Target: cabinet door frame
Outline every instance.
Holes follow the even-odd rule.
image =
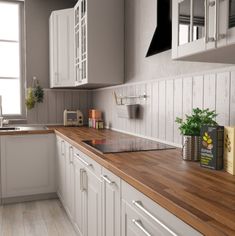
[[[52,12],[50,19],[50,78],[50,87],[71,87],[75,86],[75,72],[74,61],[75,57],[74,55],[75,49],[74,51],[75,46],[74,37],[74,14],[73,7],[69,9],[65,9]],[[67,55],[59,55],[63,52]],[[64,41],[61,42],[62,37]]]
[[[121,182],[120,178],[104,168],[102,168],[102,173],[101,178],[103,178],[102,183],[102,204],[103,202],[102,209],[102,236],[117,236],[121,235]],[[106,214],[107,209],[108,211],[109,209],[112,213],[111,217],[107,219]],[[112,220],[111,225],[108,221]],[[108,196],[110,199],[107,201]],[[110,204],[112,205],[107,205]]]
[[[206,50],[215,48],[216,46],[215,42],[207,42],[205,41],[205,37],[182,45],[179,45],[179,4],[183,2],[185,0],[175,0],[177,1],[172,1],[172,9],[173,7],[172,16],[173,19],[172,24],[172,36],[173,34],[172,43],[172,58],[175,59],[198,53],[203,52]],[[209,26],[214,24],[210,21],[213,21],[214,17],[212,17],[213,11],[208,5],[208,9],[205,8],[205,13],[207,10],[207,14],[205,14],[205,31],[207,28],[208,34],[210,34],[209,30]],[[192,2],[197,0],[190,0],[190,27],[192,28],[193,22],[193,18],[192,13],[194,12],[193,8],[194,10]],[[192,35],[189,36],[192,38]],[[190,29],[191,33],[192,34],[192,30],[191,31]]]

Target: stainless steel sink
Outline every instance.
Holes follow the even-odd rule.
[[[40,130],[38,131],[42,130],[46,130],[49,129],[45,126],[24,126],[20,127],[15,127],[21,131],[29,131]]]
[[[11,131],[18,130],[18,128],[16,127],[0,127],[0,131]]]
[[[29,131],[40,130],[38,131],[42,130],[46,130],[49,129],[45,126],[28,126],[16,127],[12,127],[6,126],[8,127],[0,127],[0,132],[13,131]]]

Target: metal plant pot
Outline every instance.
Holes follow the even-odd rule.
[[[183,151],[182,156],[183,160],[196,161],[200,161],[200,147],[201,137],[199,136],[190,136],[184,135],[183,138]]]

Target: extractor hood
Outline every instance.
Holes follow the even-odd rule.
[[[161,52],[171,49],[172,37],[172,32],[171,11],[171,0],[157,0],[157,25],[151,42],[147,53],[146,57],[148,57]]]

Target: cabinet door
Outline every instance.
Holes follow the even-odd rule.
[[[120,179],[109,171],[103,168],[102,173],[102,180],[103,178],[102,187],[102,206],[103,224],[102,235],[105,236],[119,236],[120,234],[120,230],[121,226],[120,221],[121,215],[120,217],[121,200]]]
[[[70,144],[66,142],[66,157],[65,164],[66,162],[65,177],[66,196],[66,210],[71,220],[73,220],[74,216],[74,172],[73,153],[73,148]]]
[[[76,86],[80,84],[81,82],[81,42],[80,44],[81,40],[81,1],[78,1],[74,8],[75,24],[75,84]]]
[[[224,35],[225,38],[227,42],[227,45],[230,45],[235,43],[235,1],[233,0],[229,0],[231,1],[220,1],[220,7],[221,17],[223,17],[224,23],[222,26],[220,26],[220,34]],[[221,21],[220,19],[220,24],[221,24],[222,19]]]
[[[87,83],[87,31],[87,0],[80,0],[77,4],[76,3],[74,15],[75,13],[75,57],[76,77],[76,83],[77,85],[81,85]]]
[[[82,184],[83,176],[85,176],[85,168],[83,164],[82,164],[75,156],[73,161],[74,163],[74,199],[75,197],[74,206],[74,225],[77,232],[80,236],[85,236],[86,234],[86,221],[85,223],[86,215],[86,208],[87,202],[85,189],[83,187],[83,182]]]
[[[87,215],[86,219],[87,223],[86,228],[87,234],[84,235],[91,236],[102,236],[101,232],[102,228],[101,225],[102,219],[101,221],[102,212],[101,214],[102,198],[102,187],[101,180],[96,176],[89,170],[88,169],[86,173],[87,175],[87,188],[86,192],[87,198]]]
[[[73,9],[66,9],[62,10],[53,12],[50,21],[50,41],[51,50],[50,48],[51,57],[51,61],[50,65],[51,73],[50,73],[52,82],[51,87],[60,87],[73,86],[75,85],[74,66],[74,13]]]
[[[1,137],[1,174],[2,196],[4,198],[23,196],[36,194],[53,193],[55,192],[55,169],[54,164],[55,160],[54,147],[54,135],[12,135]]]
[[[205,51],[207,48],[215,46],[213,41],[213,45],[210,45],[211,42],[208,41],[209,45],[204,40],[210,37],[207,35],[213,34],[213,32],[209,31],[209,24],[211,24],[209,15],[214,13],[205,7],[205,0],[178,0],[176,1],[172,1],[173,7],[172,15],[173,13],[173,18],[172,25],[173,23],[172,31],[173,29],[172,36],[173,36],[172,43],[172,58],[178,58]]]
[[[57,136],[57,193],[59,197],[63,204],[65,204],[65,190],[66,192],[65,185],[65,148],[65,141],[61,139],[61,138]]]

